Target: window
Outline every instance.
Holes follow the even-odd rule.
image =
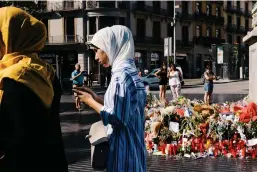
[[[249,20],[247,18],[245,21],[245,28],[248,29],[249,29]]]
[[[211,37],[211,28],[208,27],[206,31],[206,35],[207,37]]]
[[[167,24],[167,36],[169,37],[173,37],[173,27],[171,27],[171,24]]]
[[[245,11],[248,12],[248,2],[245,2]]]
[[[201,10],[201,3],[200,2],[196,2],[196,13],[199,14],[200,14]]]
[[[232,16],[228,15],[228,24],[232,24]]]
[[[173,16],[174,10],[174,2],[172,1],[167,1],[167,10],[170,16]]]
[[[218,29],[216,29],[216,38],[220,38],[220,30]]]
[[[237,43],[240,44],[241,42],[241,37],[239,36],[237,36]]]
[[[156,40],[160,39],[161,35],[161,27],[160,22],[156,21],[153,21],[153,38]]]
[[[99,29],[105,28],[105,27],[109,26],[110,27],[116,24],[116,17],[106,16],[103,16],[99,17]]]
[[[207,6],[206,12],[207,16],[210,16],[212,14],[211,11],[211,7],[212,6],[208,5]]]
[[[73,9],[74,7],[74,2],[72,1],[66,1],[62,2],[64,3],[64,8],[67,9]]]
[[[146,34],[145,35],[146,29],[146,24],[144,23],[146,23],[144,19],[142,19],[138,18],[137,21],[137,37],[140,38],[145,38],[145,36]]]
[[[216,17],[219,17],[220,15],[220,10],[217,6],[216,8]]]
[[[125,18],[124,17],[120,17],[119,20],[119,24],[122,25],[126,26],[125,23]]]
[[[196,26],[196,36],[199,37],[200,35],[200,26]]]
[[[74,17],[67,17],[66,20],[65,25],[66,23],[66,28],[65,26],[66,32],[65,31],[66,35],[73,36],[74,36],[75,32],[74,27]]]
[[[115,2],[113,1],[99,1],[99,7],[111,8],[115,8]]]
[[[138,9],[143,9],[145,5],[145,1],[137,1],[137,6],[140,8]]]
[[[41,21],[45,24],[47,31],[47,35],[48,33],[48,19],[44,19]]]
[[[237,9],[240,9],[240,1],[237,1]]]
[[[240,27],[240,17],[237,17],[237,29],[241,28]]]
[[[227,36],[228,42],[228,43],[232,44],[233,43],[232,36],[233,35],[229,35]]]
[[[183,43],[188,43],[189,39],[189,31],[188,26],[182,26],[182,39]]]
[[[188,2],[184,1],[182,3],[182,13],[188,13]]]
[[[153,8],[154,12],[159,13],[159,12],[161,8],[161,6],[160,1],[153,1]]]
[[[96,17],[89,17],[89,24],[90,22],[89,27],[89,35],[92,35],[96,33]]]

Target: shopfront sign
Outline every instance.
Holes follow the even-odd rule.
[[[219,64],[223,64],[223,47],[222,46],[218,46],[217,49],[217,63]]]
[[[151,53],[151,61],[158,61],[159,59],[159,54],[157,53]]]
[[[56,54],[52,53],[41,53],[40,52],[39,57],[45,61],[50,64],[54,64],[55,62],[55,60]]]
[[[168,38],[164,38],[164,57],[167,57],[172,55],[172,37],[166,37]]]
[[[54,53],[50,53],[42,54],[40,52],[39,57],[43,59],[48,58],[55,58],[56,55]]]

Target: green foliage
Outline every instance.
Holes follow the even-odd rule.
[[[10,6],[14,6],[22,9],[33,15],[34,14],[41,10],[46,9],[46,2],[40,1],[41,2],[31,1],[2,1],[4,0],[0,1],[0,7]]]

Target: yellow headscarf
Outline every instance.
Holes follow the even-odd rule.
[[[21,83],[22,83],[31,89],[42,101],[47,107],[50,107],[54,94],[53,89],[52,82],[54,75],[54,71],[52,67],[39,58],[37,54],[44,46],[47,32],[44,24],[24,11],[18,8],[12,7],[4,7],[0,9],[0,57],[4,57],[0,61],[0,103],[2,98],[3,92],[3,78],[9,78]]]

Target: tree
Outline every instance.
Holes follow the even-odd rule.
[[[0,3],[0,7],[10,6],[14,6],[22,9],[33,15],[34,14],[38,13],[38,12],[46,9],[46,2],[42,1],[35,1],[37,0],[31,1],[11,1],[1,0]]]

